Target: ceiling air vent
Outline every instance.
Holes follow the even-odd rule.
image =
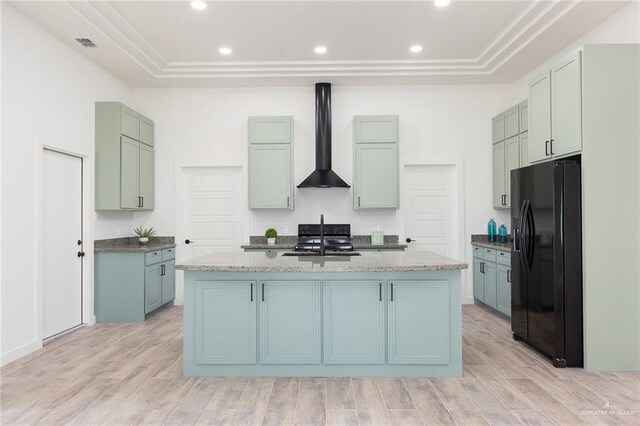
[[[98,46],[88,38],[75,38],[76,41],[84,47],[90,48],[94,48]]]

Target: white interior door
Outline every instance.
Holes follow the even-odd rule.
[[[404,236],[412,240],[407,247],[412,250],[422,250],[434,252],[444,256],[455,258],[459,258],[459,208],[458,204],[459,188],[456,165],[406,165],[404,171],[404,203],[405,207],[404,228]]]
[[[77,256],[83,249],[77,242],[82,240],[82,159],[77,157],[45,149],[43,153],[43,327],[43,338],[45,339],[82,324],[82,265],[83,257]]]

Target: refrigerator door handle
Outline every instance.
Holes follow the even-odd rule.
[[[518,253],[521,251],[519,246],[520,230],[518,227],[514,227],[513,230],[512,247],[512,251]]]

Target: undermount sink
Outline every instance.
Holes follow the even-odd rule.
[[[362,254],[358,252],[348,251],[337,252],[331,251],[332,252],[327,251],[324,257],[335,256],[359,256]],[[320,253],[316,252],[286,252],[281,255],[284,256],[298,256],[303,257],[310,256],[321,257]]]

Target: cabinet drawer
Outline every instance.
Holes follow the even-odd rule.
[[[482,259],[483,257],[483,247],[473,246],[473,256]]]
[[[169,249],[164,249],[163,248],[161,257],[162,261],[168,260],[175,259],[175,248],[167,248]]]
[[[497,255],[496,250],[483,248],[483,252],[484,254],[483,256],[484,260],[490,261],[492,262],[496,262],[496,259]]]
[[[157,263],[161,261],[162,259],[161,252],[162,251],[158,250],[153,252],[149,252],[145,254],[145,265],[149,265]]]
[[[511,262],[510,256],[510,252],[504,251],[498,251],[497,254],[497,263],[508,266],[510,266]]]

